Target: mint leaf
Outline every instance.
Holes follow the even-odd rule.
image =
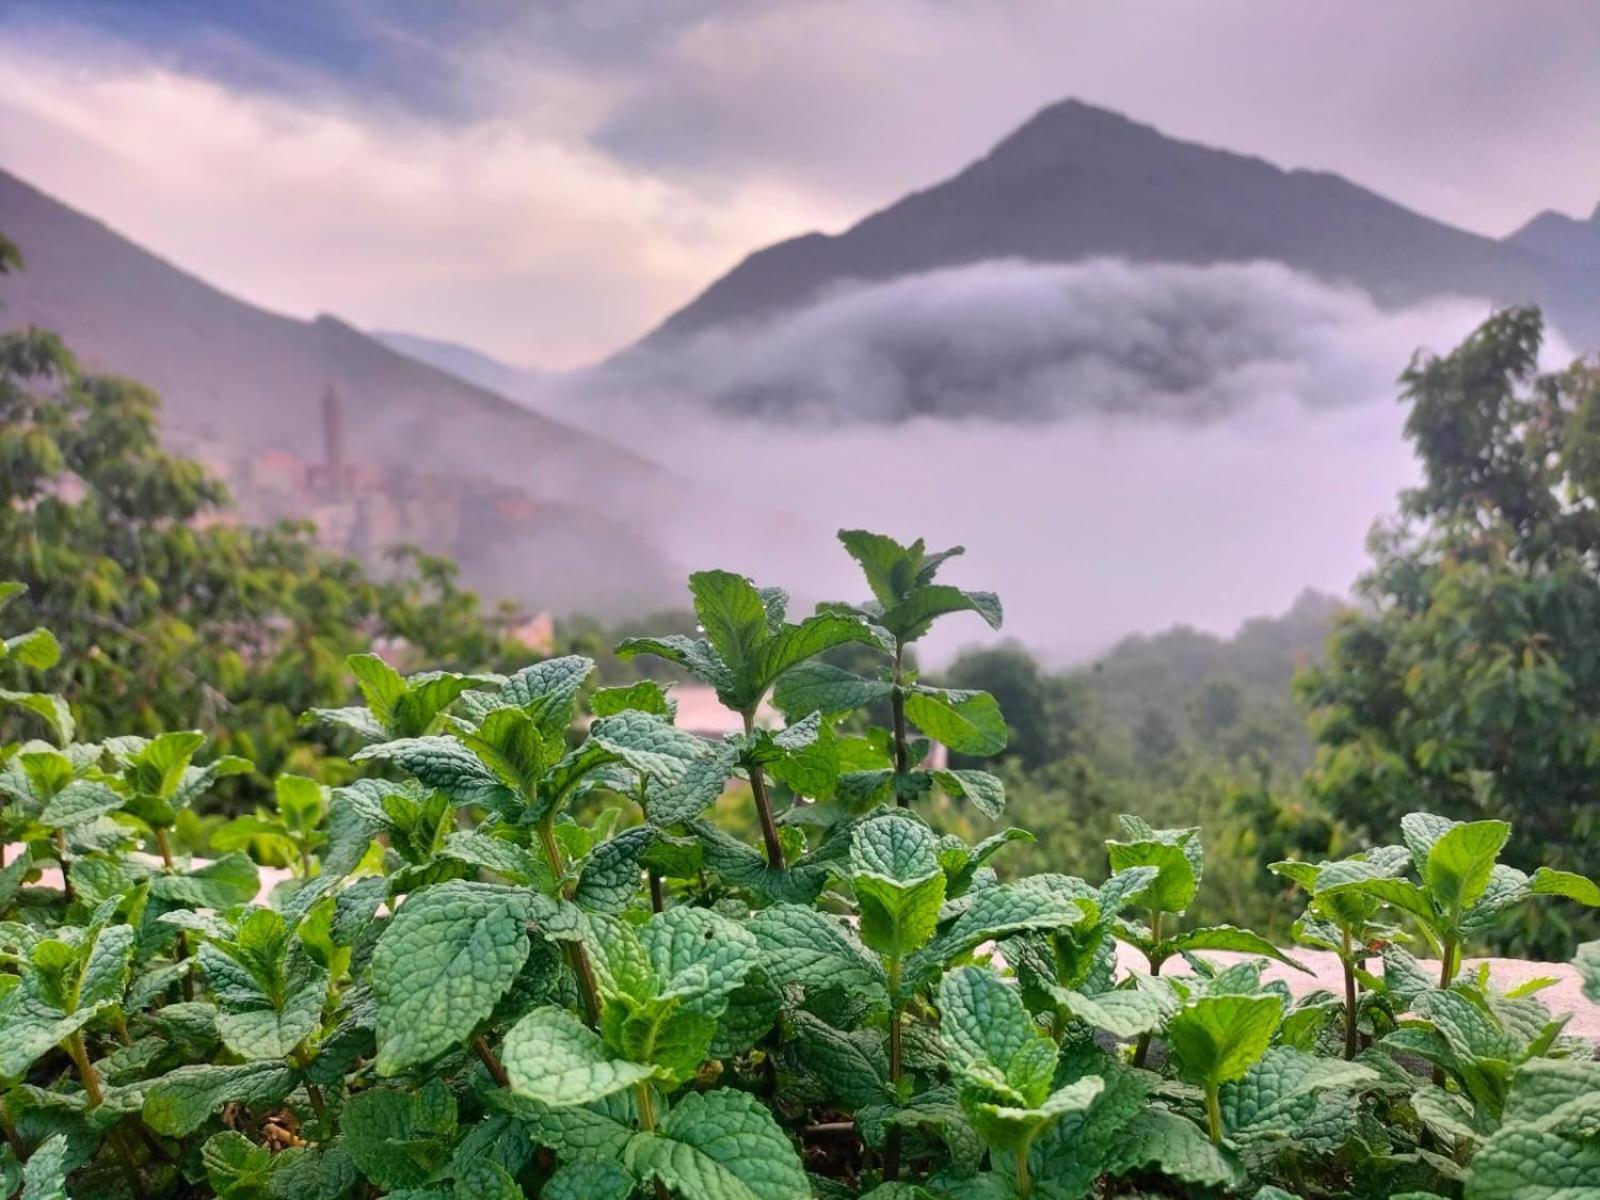
[[[945,896],[946,878],[937,857],[937,837],[921,821],[891,813],[863,822],[852,835],[850,855],[851,876],[860,909],[862,941],[874,950],[892,957],[903,957],[923,946],[933,935]]]
[[[281,1063],[256,1062],[233,1066],[198,1064],[181,1067],[145,1085],[142,1118],[155,1132],[181,1138],[199,1129],[213,1113],[229,1102],[239,1102],[249,1105],[270,1105],[282,1100],[295,1086],[294,1074]]]
[[[652,1067],[615,1059],[600,1038],[564,1009],[551,1006],[534,1010],[521,1019],[505,1038],[504,1061],[512,1092],[554,1108],[578,1107],[596,1101],[651,1078]]]
[[[529,912],[525,898],[513,890],[485,884],[449,881],[408,898],[388,925],[373,952],[371,971],[373,992],[377,1002],[378,1073],[389,1075],[426,1061],[467,1039],[515,980],[530,950],[525,927]]]
[[[1424,883],[1445,910],[1464,909],[1473,904],[1488,886],[1496,860],[1510,834],[1510,825],[1502,821],[1479,821],[1454,824],[1431,845],[1420,873]]]
[[[919,686],[909,691],[905,699],[905,714],[918,728],[956,753],[972,756],[991,756],[1006,748],[1009,736],[1002,714],[993,696],[985,692],[932,689]]]
[[[1275,994],[1249,995],[1228,995],[1204,996],[1180,1012],[1168,1025],[1167,1037],[1181,1076],[1189,1081],[1214,1087],[1241,1077],[1264,1054],[1283,1015],[1283,999]]]
[[[804,1168],[788,1139],[768,1111],[753,1095],[723,1089],[688,1095],[673,1108],[657,1133],[640,1133],[629,1141],[624,1151],[624,1164],[639,1178],[658,1179],[688,1200],[810,1200],[812,1193]]]

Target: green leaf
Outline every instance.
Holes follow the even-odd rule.
[[[346,664],[354,677],[372,714],[386,731],[393,727],[396,706],[407,690],[405,681],[388,663],[375,654],[357,654],[347,657]]]
[[[654,916],[639,930],[639,938],[663,995],[680,997],[684,1010],[711,1017],[721,1016],[728,999],[762,958],[760,948],[753,933],[742,925],[706,908],[676,907]]]
[[[1268,940],[1253,932],[1228,925],[1200,927],[1177,935],[1164,944],[1176,953],[1210,950],[1230,951],[1261,955],[1282,962],[1303,972],[1312,973],[1311,969],[1291,957]]]
[[[921,730],[956,753],[972,756],[991,756],[1005,749],[1009,736],[1002,714],[993,696],[985,692],[939,690],[919,687],[908,692],[905,701],[905,715]]]
[[[851,875],[860,911],[861,939],[869,947],[891,957],[903,957],[924,946],[933,935],[945,896],[946,878],[937,857],[937,836],[922,822],[892,812],[864,822],[853,832],[851,843]]]
[[[761,649],[770,638],[766,605],[760,593],[748,578],[726,571],[699,571],[690,576],[689,585],[697,618],[710,644],[737,679],[744,680],[759,675],[758,656]]]
[[[521,798],[530,797],[535,791],[544,768],[544,742],[535,723],[525,712],[515,708],[499,708],[489,712],[474,732],[462,734],[462,741],[504,786]]]
[[[908,595],[917,584],[924,552],[923,541],[919,539],[909,547],[903,546],[889,536],[862,530],[840,530],[837,535],[847,552],[861,566],[869,587],[881,606],[889,608]],[[957,547],[938,556],[939,560],[962,553],[962,548]]]
[[[888,698],[894,687],[889,681],[868,679],[827,663],[812,661],[795,666],[780,678],[773,691],[773,704],[792,719],[818,711],[826,717],[851,712]]]
[[[601,843],[584,863],[573,896],[574,902],[587,911],[620,913],[627,909],[637,896],[642,873],[641,858],[656,840],[657,831],[649,826],[634,826]]]
[[[761,648],[758,663],[758,678],[764,686],[780,679],[786,672],[811,658],[842,645],[853,643],[882,647],[877,633],[860,618],[838,612],[823,612],[806,618],[797,624],[784,626]]]
[[[578,1107],[624,1090],[652,1077],[653,1067],[615,1059],[600,1037],[564,1009],[547,1005],[524,1016],[507,1035],[502,1053],[512,1092],[555,1108]]]
[[[594,660],[583,656],[569,655],[545,660],[522,669],[508,677],[495,699],[497,703],[514,705],[533,720],[544,742],[548,744],[560,744],[573,721],[578,695],[595,668]]]
[[[853,1110],[894,1101],[887,1079],[887,1061],[881,1037],[870,1031],[844,1032],[801,1009],[790,1014],[787,1024],[807,1070],[815,1074],[823,1087],[827,1098],[841,1103]]]
[[[1192,861],[1183,844],[1150,839],[1130,842],[1110,841],[1106,843],[1111,871],[1115,874],[1137,867],[1153,867],[1156,871],[1154,878],[1130,899],[1133,904],[1165,913],[1182,913],[1193,903],[1199,882]]]
[[[341,1115],[343,1145],[358,1168],[369,1180],[386,1190],[420,1187],[432,1181],[449,1160],[457,1126],[455,1098],[439,1080],[430,1081],[419,1093],[411,1094],[377,1087],[357,1093],[347,1101]]]
[[[1173,1018],[1167,1029],[1167,1039],[1182,1077],[1199,1085],[1216,1086],[1240,1078],[1264,1054],[1283,1016],[1283,999],[1275,994],[1253,995],[1219,995],[1202,997]]]
[[[984,968],[962,967],[945,975],[939,986],[940,1028],[952,1070],[1014,1092],[1021,1103],[1041,1101],[1051,1079],[1046,1073],[1041,1087],[1036,1079],[1026,1091],[1010,1078],[1013,1064],[1021,1056],[1032,1057],[1036,1047],[1051,1045],[1051,1071],[1055,1060],[1053,1044],[1027,1013],[1015,991]]]
[[[630,1140],[624,1151],[624,1163],[638,1178],[659,1180],[688,1200],[811,1200],[811,1188],[800,1159],[767,1108],[747,1093],[723,1089],[686,1095],[667,1116],[658,1133],[641,1133]]]
[[[1229,1138],[1244,1141],[1260,1141],[1267,1138],[1293,1139],[1306,1109],[1303,1101],[1317,1093],[1334,1089],[1349,1090],[1370,1087],[1380,1082],[1380,1076],[1371,1067],[1355,1062],[1323,1057],[1285,1046],[1273,1046],[1239,1080],[1222,1085],[1219,1100]]]
[[[1600,907],[1600,887],[1591,880],[1579,874],[1540,866],[1530,880],[1530,890],[1535,894],[1560,896],[1591,907]]]
[[[1584,995],[1590,1000],[1600,1003],[1600,941],[1590,941],[1577,947],[1573,963],[1582,981]]]
[[[631,710],[644,712],[670,721],[675,717],[677,705],[665,686],[654,680],[640,680],[628,685],[598,688],[590,699],[590,709],[598,720]]]
[[[635,1181],[620,1165],[607,1161],[581,1161],[566,1164],[557,1170],[545,1183],[539,1194],[541,1200],[628,1200],[635,1193]]]
[[[1005,784],[999,777],[984,771],[967,769],[945,769],[933,772],[933,779],[946,794],[956,798],[965,798],[985,816],[992,820],[998,819],[1004,810],[1005,800]]]
[[[54,734],[59,744],[65,746],[71,743],[76,727],[69,706],[62,697],[52,694],[24,692],[0,689],[0,704],[9,704],[32,713],[44,721]]]
[[[71,1147],[66,1135],[58,1133],[48,1138],[34,1150],[22,1170],[23,1182],[21,1200],[72,1200],[66,1189],[66,1176]]]
[[[907,599],[886,609],[876,620],[902,643],[918,640],[927,632],[934,620],[943,615],[968,611],[976,613],[993,629],[998,630],[1002,625],[1003,611],[999,598],[993,592],[967,591],[948,585],[926,585],[916,589]]]
[[[1119,989],[1092,996],[1065,989],[1061,998],[1069,1012],[1078,1019],[1117,1038],[1132,1038],[1159,1028],[1166,1014],[1166,1007],[1161,998],[1149,992],[1126,989]]]
[[[749,926],[763,954],[761,965],[771,980],[780,986],[823,987],[836,986],[854,990],[884,986],[883,970],[866,953],[854,930],[841,918],[807,906],[779,904],[756,913]]]
[[[25,667],[36,670],[46,670],[56,665],[62,655],[59,643],[49,629],[37,628],[31,631],[4,640],[0,659],[10,657]]]
[[[1222,1150],[1210,1143],[1204,1132],[1191,1121],[1164,1109],[1148,1108],[1136,1115],[1122,1130],[1113,1145],[1105,1168],[1109,1175],[1121,1177],[1136,1171],[1157,1170],[1175,1180],[1204,1187],[1227,1186],[1242,1178],[1243,1172]]]
[[[1591,1062],[1535,1058],[1517,1068],[1511,1086],[1503,1121],[1472,1158],[1464,1189],[1465,1200],[1597,1200],[1600,1196],[1600,1139],[1595,1139],[1596,1095],[1600,1093],[1600,1068]]]
[[[235,851],[187,873],[158,875],[151,879],[150,896],[170,902],[200,908],[224,909],[255,900],[260,890],[259,872],[253,861],[245,854]]]
[[[408,898],[385,929],[373,953],[371,971],[373,993],[377,1003],[377,1070],[387,1076],[427,1061],[467,1039],[513,983],[530,951],[525,926],[530,914],[524,897],[513,890],[485,884],[448,881]]]
[[[443,792],[457,804],[479,804],[494,806],[505,796],[507,789],[497,776],[468,748],[453,738],[442,736],[427,736],[401,739],[364,747],[351,756],[352,761],[389,761],[412,774],[426,786]]]
[[[1510,834],[1510,824],[1493,820],[1455,824],[1430,846],[1421,874],[1423,881],[1444,910],[1465,909],[1480,897],[1487,887],[1497,858]]]
[[[143,1119],[156,1132],[175,1137],[184,1137],[201,1127],[212,1114],[229,1102],[239,1102],[249,1105],[268,1105],[278,1103],[294,1089],[294,1074],[280,1062],[253,1062],[235,1066],[197,1064],[180,1067],[144,1086]]]

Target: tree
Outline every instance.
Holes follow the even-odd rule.
[[[1518,840],[1512,858],[1519,868],[1547,864],[1592,873],[1600,863],[1600,602],[1600,371],[1585,362],[1542,376],[1537,365],[1543,330],[1538,310],[1516,309],[1496,314],[1449,355],[1417,357],[1402,377],[1403,400],[1412,406],[1405,428],[1422,464],[1422,485],[1401,495],[1399,517],[1375,530],[1370,541],[1375,564],[1359,585],[1368,607],[1346,614],[1334,628],[1325,664],[1301,672],[1295,690],[1310,712],[1319,752],[1309,783],[1331,812],[1372,840],[1419,807],[1460,819],[1506,818],[1533,835]],[[1536,932],[1537,948],[1551,951],[1570,936],[1545,913]]]
[[[84,741],[116,733],[152,734],[164,728],[198,728],[214,736],[219,752],[245,755],[269,776],[293,757],[303,768],[318,748],[299,737],[296,713],[342,702],[351,690],[344,657],[385,638],[410,668],[459,664],[509,666],[515,657],[475,596],[457,588],[452,564],[406,549],[397,553],[391,578],[376,579],[358,562],[321,551],[306,523],[254,529],[229,522],[227,489],[199,465],[165,453],[157,440],[158,397],[133,381],[85,373],[57,336],[27,328],[0,334],[0,578],[28,585],[10,614],[16,620],[57,630],[69,665],[57,685],[72,707]],[[0,688],[25,686],[18,665],[0,663]],[[0,243],[0,263],[14,262],[4,243]]]

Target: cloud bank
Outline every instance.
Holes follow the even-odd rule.
[[[1391,381],[1414,349],[1443,328],[1465,329],[1489,311],[1481,301],[1447,300],[1400,312],[1381,310],[1360,290],[1335,288],[1274,263],[1200,267],[1101,260],[1067,265],[991,261],[841,289],[800,311],[748,327],[712,329],[678,346],[632,352],[582,385],[603,395],[678,407],[696,401],[728,414],[814,423],[903,421],[919,417],[1042,421],[1083,414],[1211,421],[1275,400],[1323,410],[1372,398],[1375,384]]]
[[[953,582],[998,590],[1007,606],[1006,630],[1060,663],[1086,659],[1127,633],[1184,623],[1226,634],[1251,615],[1282,612],[1306,586],[1344,595],[1367,564],[1365,535],[1416,476],[1394,380],[1417,348],[1448,351],[1485,316],[1488,306],[1470,299],[1387,313],[1357,294],[1273,267],[1173,267],[1104,262],[1063,268],[997,262],[838,294],[787,320],[715,336],[657,364],[674,371],[670,383],[644,381],[645,363],[629,363],[635,386],[619,391],[616,377],[575,376],[545,393],[540,406],[621,439],[714,491],[708,502],[661,513],[655,534],[678,564],[737,568],[763,583],[788,583],[800,602],[861,596],[863,585],[832,537],[836,528],[860,526],[970,549],[948,569]],[[807,420],[728,414],[730,397],[800,397]],[[929,645],[936,660],[989,635],[975,622],[951,621]],[[1546,358],[1554,366],[1569,353],[1553,339]]]

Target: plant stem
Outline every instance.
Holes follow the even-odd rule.
[[[67,1041],[66,1048],[78,1072],[91,1107],[98,1108],[103,1102],[103,1094],[98,1076],[89,1059],[81,1030],[73,1033]]]
[[[634,1085],[641,1130],[647,1133],[653,1132],[656,1127],[651,1090],[648,1081],[640,1081]],[[669,1200],[668,1190],[659,1178],[654,1181],[654,1194],[658,1200]]]
[[[598,1028],[601,1017],[601,1007],[596,979],[586,951],[581,942],[569,941],[563,944],[565,954],[579,982],[589,1022],[592,1027]],[[537,829],[549,868],[557,880],[563,879],[566,873],[564,857],[554,835],[552,817],[538,821]],[[563,885],[563,892],[570,900],[572,891],[571,885]]]
[[[168,872],[174,870],[174,860],[166,827],[157,825],[152,827],[164,867]],[[179,930],[177,944],[178,960],[183,961],[189,958],[189,945],[186,931]],[[182,989],[185,1001],[193,1001],[195,997],[194,983],[192,973],[185,973],[182,979]]]
[[[1449,988],[1453,982],[1457,968],[1457,963],[1456,959],[1458,947],[1455,939],[1445,939],[1442,944],[1441,951],[1441,969],[1439,986],[1441,990]]]
[[[903,1052],[900,989],[901,963],[898,955],[892,955],[888,962],[888,985],[890,1000],[889,1025],[889,1077],[890,1087],[898,1099],[900,1082],[903,1070]],[[883,1173],[885,1181],[893,1182],[898,1179],[900,1166],[901,1132],[899,1125],[891,1125],[887,1132],[884,1148]]]
[[[891,697],[895,759],[896,785],[907,774],[909,769],[902,683],[902,670],[903,650],[897,639],[893,667],[893,686]],[[896,804],[901,807],[909,807],[909,797],[901,787],[896,786]]]
[[[0,1128],[3,1132],[6,1141],[10,1146],[15,1157],[19,1163],[26,1162],[27,1156],[10,1116],[5,1097],[0,1094]]]
[[[1208,1084],[1205,1089],[1206,1093],[1207,1117],[1210,1139],[1213,1144],[1220,1144],[1223,1139],[1223,1128],[1219,1094],[1219,1088],[1213,1084]]]
[[[649,868],[648,873],[649,887],[653,913],[660,913],[664,911],[665,906],[662,876],[653,868]]]
[[[1018,1196],[1023,1200],[1027,1200],[1031,1192],[1031,1179],[1029,1167],[1029,1145],[1025,1145],[1015,1150],[1015,1170]]]
[[[472,1046],[476,1054],[498,1086],[502,1088],[509,1088],[509,1079],[505,1068],[488,1044],[484,1036],[480,1034],[473,1038]]]
[[[1156,949],[1160,942],[1162,931],[1162,912],[1152,909],[1149,922],[1153,949],[1146,955],[1152,977],[1159,975],[1164,959],[1157,954]],[[1135,1068],[1143,1067],[1147,1058],[1152,1038],[1152,1034],[1148,1031],[1139,1035],[1131,1064]]]
[[[70,881],[67,858],[68,854],[67,832],[63,829],[57,829],[54,834],[54,839],[60,864],[63,891],[65,902],[70,906],[74,900],[74,892]]]
[[[1355,1058],[1359,1048],[1357,1013],[1357,985],[1353,957],[1353,946],[1350,931],[1346,928],[1342,933],[1342,946],[1341,963],[1343,971],[1345,998],[1345,1058],[1350,1061]]]
[[[767,792],[763,770],[760,764],[752,763],[747,769],[765,846],[768,864],[775,869],[783,870],[787,867]],[[746,737],[750,736],[754,729],[754,715],[752,710],[742,714]]]

